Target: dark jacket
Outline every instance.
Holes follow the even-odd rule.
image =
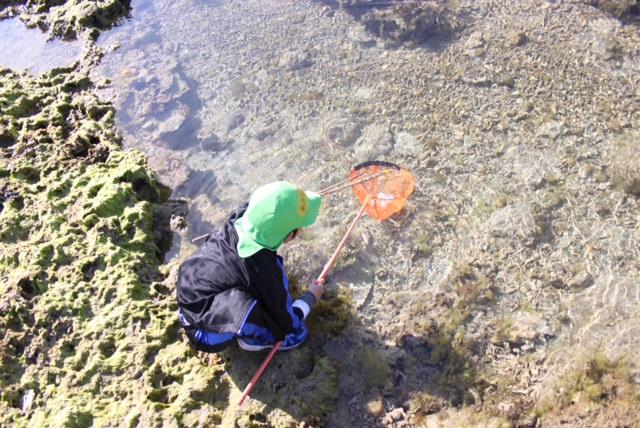
[[[177,297],[182,315],[195,328],[212,333],[237,333],[246,319],[249,311],[255,304],[269,329],[277,340],[282,340],[286,334],[293,333],[304,317],[300,308],[292,308],[291,299],[286,286],[287,281],[282,265],[282,259],[273,251],[264,249],[247,258],[241,258],[237,252],[238,235],[234,227],[235,221],[240,218],[246,209],[246,205],[232,213],[223,227],[212,232],[198,251],[183,262],[179,269],[177,288]]]

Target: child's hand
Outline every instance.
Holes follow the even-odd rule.
[[[321,284],[313,283],[313,284],[309,286],[308,291],[312,293],[316,299],[316,301],[319,301],[322,297],[324,289],[324,288]]]

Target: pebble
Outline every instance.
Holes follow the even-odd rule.
[[[296,71],[305,68],[309,67],[314,64],[308,52],[290,51],[283,54],[280,58],[278,63],[280,67],[282,67],[290,71]]]
[[[396,152],[402,155],[407,156],[417,156],[420,152],[420,148],[419,141],[411,134],[407,132],[398,132],[395,136],[395,143],[394,148]]]
[[[512,237],[520,235],[524,235],[524,237],[534,236],[537,230],[536,224],[530,209],[523,203],[518,205],[509,205],[499,209],[494,212],[489,219],[489,228],[493,236],[498,237]]]
[[[385,419],[385,423],[391,423],[399,421],[405,418],[406,416],[404,409],[400,408],[395,408],[386,414]]]
[[[478,48],[484,46],[485,42],[483,35],[481,32],[473,32],[469,37],[466,42],[465,46],[467,49],[471,49]]]
[[[30,389],[25,392],[25,393],[22,398],[21,410],[25,413],[29,412],[32,408],[33,404],[33,401],[35,397],[35,391],[31,389]]]
[[[372,416],[377,417],[381,416],[384,411],[384,405],[382,397],[378,396],[366,403],[365,410]]]
[[[514,47],[521,46],[522,46],[527,43],[528,39],[527,35],[523,32],[512,32],[508,37],[509,44]]]
[[[580,168],[578,174],[580,178],[587,178],[591,176],[594,170],[594,167],[590,164],[583,164]]]
[[[226,114],[222,116],[221,121],[221,126],[224,132],[228,133],[237,128],[245,122],[245,117],[242,113],[238,112],[232,112]]]
[[[552,140],[556,140],[562,133],[564,128],[561,122],[554,121],[550,121],[542,124],[538,130],[537,136],[550,138]]]

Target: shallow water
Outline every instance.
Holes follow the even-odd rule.
[[[292,35],[273,33],[274,28],[287,33],[286,21],[301,23],[306,19],[306,6],[287,4],[285,10],[276,2],[247,5],[233,5],[208,2],[154,2],[138,1],[133,4],[133,18],[100,39],[101,47],[118,46],[117,50],[107,55],[97,73],[114,81],[109,96],[117,103],[119,124],[125,131],[125,146],[140,149],[149,155],[151,164],[165,182],[175,189],[174,198],[187,197],[193,201],[189,219],[192,237],[200,235],[222,220],[228,211],[246,200],[255,187],[269,181],[287,179],[314,191],[343,178],[354,164],[367,158],[351,159],[351,150],[338,144],[327,144],[322,130],[332,118],[318,104],[319,90],[313,87],[300,94],[296,87],[286,88],[287,79],[313,79],[317,70],[311,70],[314,55],[331,55],[331,45],[317,45],[323,34],[309,26],[310,34],[301,34],[299,47],[286,46],[286,39]],[[350,92],[350,81],[331,89],[344,97]],[[332,73],[336,64],[327,63],[321,74]],[[353,51],[351,61],[356,61],[360,54]],[[368,98],[367,88],[358,88]]]
[[[586,244],[563,229],[574,214],[569,206],[562,207],[548,226],[557,239],[532,251],[519,242],[520,250],[509,249],[508,240],[492,238],[491,220],[516,242],[539,229],[529,211],[532,203],[545,204],[545,189],[531,193],[531,180],[563,169],[558,160],[586,141],[596,141],[601,133],[588,108],[568,108],[564,88],[583,76],[562,52],[566,48],[585,58],[584,73],[618,77],[638,68],[636,62],[626,62],[622,69],[598,57],[601,33],[616,28],[598,19],[577,36],[571,32],[571,20],[556,25],[552,38],[539,30],[536,11],[504,8],[473,22],[494,39],[490,44],[475,32],[452,42],[412,49],[388,49],[347,14],[333,11],[317,2],[238,2],[140,1],[133,2],[133,18],[100,38],[101,47],[119,47],[106,56],[96,73],[114,81],[104,95],[114,100],[127,147],[142,149],[161,178],[174,189],[174,197],[190,198],[190,238],[204,233],[224,219],[229,210],[246,200],[255,186],[282,178],[314,190],[343,179],[354,164],[371,159],[386,159],[409,167],[416,175],[417,189],[405,213],[394,221],[381,224],[365,220],[333,279],[353,289],[356,303],[378,334],[388,334],[403,323],[402,308],[424,295],[455,292],[456,269],[463,263],[476,263],[478,269],[496,270],[492,280],[501,298],[495,310],[500,317],[530,318],[516,308],[526,300],[538,310],[534,328],[545,332],[567,305],[576,324],[558,325],[552,336],[563,338],[556,344],[561,353],[567,342],[595,346],[592,337],[607,334],[609,322],[598,316],[587,323],[589,296],[607,292],[610,282],[626,282],[624,269],[611,274],[606,268],[591,270],[596,285],[584,292],[560,294],[540,280],[528,278],[523,286],[518,263],[540,258],[540,252],[549,251],[562,263],[577,263],[578,253],[566,254],[564,239],[577,249]],[[358,207],[353,197],[347,192],[326,198],[318,224],[306,232],[306,241],[286,253],[306,271],[326,258]],[[516,21],[544,46],[527,45],[526,49],[497,49],[487,61],[473,53],[507,38]],[[540,138],[549,134],[544,111],[560,111],[569,122],[585,129],[585,138],[568,135],[559,144]],[[626,96],[624,87],[609,78],[591,82],[594,93],[610,91],[612,98]],[[503,212],[482,212],[486,200],[501,194],[508,194],[514,201]],[[504,121],[506,111],[512,118],[526,101],[536,106],[530,122]],[[546,76],[544,91],[525,84],[557,69],[576,74]],[[474,318],[478,335],[493,321],[483,318],[484,308]],[[623,322],[629,334],[637,319],[627,310]],[[428,242],[434,254],[421,257],[417,242]],[[583,222],[584,233],[600,224],[596,217]],[[620,351],[631,350],[637,342],[620,340]],[[602,185],[574,183],[611,195]],[[637,288],[632,289],[631,307],[638,307]],[[522,73],[522,88],[508,80]],[[544,257],[531,271],[546,269]],[[433,141],[448,148],[440,150],[429,148]],[[569,170],[567,184],[579,178]],[[560,95],[560,101],[538,94]],[[568,11],[565,18],[582,19]],[[543,348],[548,339],[539,332]]]
[[[17,18],[0,20],[0,66],[20,70],[26,70],[38,74],[57,67],[63,67],[72,65],[74,61],[79,60],[82,52],[82,43],[78,41],[62,41],[57,39],[47,42],[47,35],[38,29],[29,29]]]
[[[638,203],[587,171],[606,171],[605,154],[617,134],[607,127],[618,106],[627,106],[640,63],[632,54],[617,63],[607,50],[612,39],[625,37],[619,25],[586,6],[534,6],[513,2],[467,2],[469,26],[453,40],[416,48],[390,48],[370,34],[347,13],[332,10],[317,2],[254,1],[238,2],[136,0],[129,20],[100,36],[99,45],[109,51],[94,73],[113,82],[101,94],[114,102],[126,147],[142,150],[163,181],[174,189],[174,197],[190,200],[188,239],[207,232],[262,183],[285,178],[314,191],[345,178],[352,165],[371,159],[384,159],[407,166],[416,175],[416,190],[404,212],[383,224],[364,219],[339,262],[331,283],[350,288],[364,328],[381,345],[398,344],[412,322],[446,318],[475,286],[488,286],[487,300],[473,306],[461,329],[468,340],[477,340],[486,365],[523,383],[516,394],[540,395],[544,380],[552,381],[580,356],[606,343],[609,355],[624,355],[639,350]],[[349,191],[325,198],[318,223],[304,232],[303,240],[283,249],[290,268],[306,282],[318,272],[358,208]],[[491,337],[501,327],[511,328],[513,346]],[[635,113],[630,106],[615,119],[631,128]],[[525,31],[531,43],[513,45],[513,30]],[[529,359],[542,367],[535,376],[528,373],[522,359]],[[178,255],[179,238],[167,258]]]

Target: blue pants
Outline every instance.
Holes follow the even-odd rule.
[[[230,346],[236,339],[240,338],[244,341],[256,345],[262,345],[271,346],[275,344],[276,340],[269,325],[274,323],[255,303],[248,312],[245,322],[242,325],[238,332],[234,333],[212,333],[197,329],[184,326],[186,332],[194,347],[198,350],[208,352],[218,352]],[[305,341],[308,337],[308,331],[306,325],[300,321],[298,331],[286,335],[283,346],[285,348],[293,347]]]

